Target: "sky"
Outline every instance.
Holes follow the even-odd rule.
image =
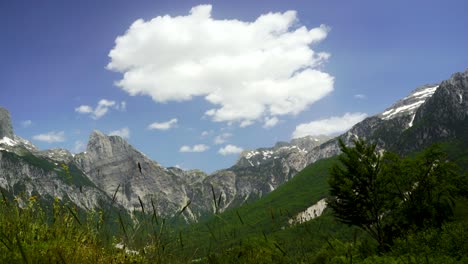
[[[77,153],[85,150],[89,135],[95,129],[108,134],[119,135],[148,156],[164,166],[176,166],[186,169],[199,169],[209,172],[233,166],[242,150],[273,146],[278,141],[288,141],[292,138],[319,134],[338,135],[366,117],[379,113],[420,85],[437,83],[468,67],[468,30],[467,1],[222,1],[126,1],[122,0],[78,1],[49,0],[39,1],[0,1],[0,105],[10,110],[16,134],[31,141],[41,149],[61,147]]]

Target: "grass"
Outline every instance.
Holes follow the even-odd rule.
[[[101,209],[86,211],[80,210],[72,204],[51,197],[40,202],[36,196],[28,197],[16,196],[3,192],[0,204],[0,263],[217,263],[454,263],[467,261],[468,227],[468,204],[466,198],[456,202],[454,222],[447,224],[441,229],[430,229],[417,233],[412,233],[397,242],[390,252],[380,256],[374,251],[375,245],[361,230],[347,226],[336,221],[327,209],[320,218],[290,227],[287,222],[292,217],[328,195],[328,169],[337,161],[336,157],[319,161],[307,167],[288,182],[260,199],[222,213],[217,213],[199,223],[181,226],[181,211],[172,219],[161,218],[155,208],[153,200],[151,206],[140,203],[141,208],[130,216],[122,209],[115,206],[115,195],[110,204],[103,204]],[[449,142],[442,146],[464,168],[467,152],[459,144]],[[79,185],[90,184],[75,166],[62,167],[65,177],[68,170],[71,184]],[[213,203],[220,201],[218,195],[213,192]],[[45,170],[48,164],[37,161]]]

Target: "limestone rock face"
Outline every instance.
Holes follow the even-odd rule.
[[[405,137],[400,140],[398,147],[408,151],[426,147],[438,141],[450,139],[464,140],[468,140],[468,69],[463,72],[456,73],[449,79],[442,82],[437,90],[432,97],[427,100],[418,110],[415,115],[414,122],[415,124],[413,128],[407,131]]]
[[[73,155],[68,150],[59,148],[53,148],[55,149],[50,149],[42,151],[36,151],[35,154],[39,157],[40,157],[51,160],[51,161],[58,162],[63,164],[67,164],[73,161]]]
[[[307,153],[324,142],[330,139],[330,137],[324,136],[313,137],[309,136],[298,139],[294,139],[290,142],[278,142],[273,148],[262,148],[243,152],[235,165],[230,168],[218,171],[210,175],[204,179],[194,197],[195,201],[194,206],[198,206],[197,210],[207,212],[212,212],[216,211],[221,212],[227,209],[237,207],[248,201],[252,201],[274,190],[292,178],[300,171],[308,165]]]
[[[119,136],[108,136],[96,130],[90,136],[86,151],[73,156],[69,151],[62,149],[55,149],[39,151],[32,143],[14,135],[9,112],[0,106],[0,187],[13,195],[21,193],[51,197],[68,198],[79,206],[85,208],[91,208],[111,199],[115,195],[116,199],[115,203],[131,212],[140,209],[140,199],[148,209],[154,203],[159,214],[166,216],[173,216],[190,203],[182,215],[188,221],[195,221],[205,213],[219,212],[236,207],[265,195],[291,179],[300,171],[310,164],[322,159],[334,156],[340,153],[338,139],[324,136],[298,138],[287,142],[279,142],[273,147],[244,151],[234,166],[213,173],[209,175],[199,170],[185,171],[175,167],[166,168],[144,155]],[[347,145],[353,145],[353,140],[363,139],[377,144],[380,149],[407,152],[420,149],[440,140],[454,139],[468,141],[468,70],[462,73],[457,73],[439,85],[435,84],[419,87],[381,113],[369,117],[354,126],[348,131],[339,136]],[[62,164],[67,164],[75,173],[73,181],[68,180]]]
[[[10,114],[8,110],[2,107],[0,107],[0,139],[2,139],[5,137],[12,139],[14,138],[13,128],[12,126]]]
[[[110,198],[103,192],[98,189],[92,184],[82,175],[84,180],[79,186],[68,178],[64,170],[60,165],[37,159],[35,164],[31,164],[30,159],[25,159],[12,152],[4,151],[0,151],[0,187],[10,195],[17,197],[20,201],[27,202],[28,197],[35,196],[51,200],[55,198],[62,200],[69,200],[83,209],[90,209],[98,207],[104,204],[110,204]]]
[[[351,146],[354,140],[363,139],[377,144],[378,149],[394,150],[394,146],[400,141],[403,133],[414,126],[417,122],[416,116],[419,109],[424,106],[429,99],[439,90],[439,85],[433,84],[422,86],[412,91],[409,95],[393,104],[383,112],[367,118],[355,125],[348,131],[338,137],[319,146],[308,153],[308,162],[309,164],[321,159],[331,157],[339,154],[340,150],[337,138],[341,138],[346,145]]]
[[[151,199],[157,207],[158,213],[165,215],[172,215],[188,203],[190,193],[187,190],[190,184],[196,176],[175,168],[169,169],[163,167],[156,163],[134,148],[119,136],[108,136],[98,131],[94,131],[90,136],[86,152],[75,155],[74,160],[77,165],[91,180],[95,184],[109,195],[116,194],[116,202],[129,210],[141,210],[140,199],[147,206],[151,205]]]

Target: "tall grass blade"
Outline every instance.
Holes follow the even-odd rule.
[[[239,213],[237,209],[236,212],[236,213],[242,225],[244,225],[244,222]]]
[[[211,185],[212,196],[213,198],[215,209],[215,214],[219,213],[218,212],[217,201],[216,196],[213,185]]]
[[[143,215],[145,215],[145,211],[143,202],[140,197],[141,196],[137,196],[139,201],[140,205],[141,206]]]
[[[153,213],[153,217],[156,222],[157,225],[159,225],[159,221],[158,220],[156,208],[154,204],[153,198],[151,198],[151,202]]]
[[[67,208],[74,218],[78,223],[80,225],[82,225],[81,222],[78,217],[68,205]]]
[[[279,246],[280,245],[275,242],[274,245],[278,250],[282,252],[283,256],[286,256],[286,252]]]
[[[18,234],[16,234],[16,238],[19,250],[22,257],[24,263],[29,263],[25,253],[22,245],[20,240],[18,236]]]

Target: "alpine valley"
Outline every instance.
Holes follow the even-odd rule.
[[[381,150],[392,150],[403,154],[419,150],[437,142],[459,141],[466,145],[468,129],[468,71],[452,74],[449,79],[438,84],[425,85],[415,89],[411,93],[380,113],[365,119],[340,136],[335,138],[325,136],[296,138],[289,142],[278,142],[274,147],[245,151],[241,154],[236,164],[229,168],[217,171],[209,175],[199,170],[184,170],[174,167],[164,167],[143,154],[118,136],[109,136],[95,130],[89,137],[86,151],[75,155],[64,149],[40,150],[27,140],[15,135],[8,110],[0,107],[0,186],[4,193],[11,197],[27,198],[36,195],[45,199],[57,198],[70,201],[81,209],[97,208],[105,204],[113,204],[129,212],[140,210],[141,202],[148,207],[152,202],[161,216],[172,217],[185,207],[181,216],[188,222],[195,222],[204,216],[239,207],[263,197],[289,181],[310,164],[340,154],[338,138],[342,139],[347,145],[351,145],[353,140],[364,139],[376,143]]]

